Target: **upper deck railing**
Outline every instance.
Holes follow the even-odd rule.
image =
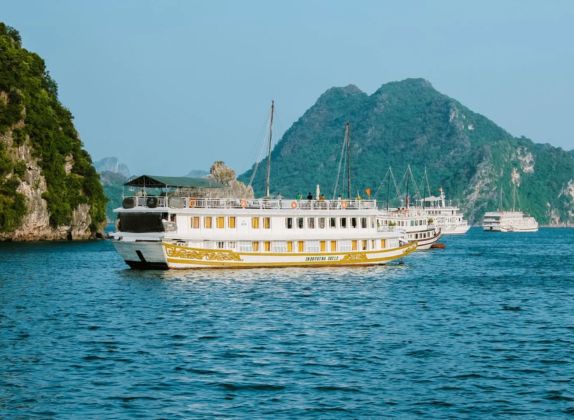
[[[187,208],[192,209],[196,208],[205,209],[243,209],[276,210],[294,210],[298,209],[311,210],[364,210],[377,208],[376,200],[348,200],[344,199],[328,200],[286,199],[246,199],[224,198],[202,198],[170,196],[131,196],[123,198],[122,207],[128,209],[137,207],[182,209]]]

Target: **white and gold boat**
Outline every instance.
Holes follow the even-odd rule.
[[[403,232],[395,232],[376,224],[379,213],[375,200],[307,200],[208,198],[210,189],[222,187],[203,179],[142,176],[131,181],[126,185],[175,189],[174,193],[158,196],[133,196],[124,198],[122,207],[116,210],[118,217],[117,231],[111,235],[116,249],[131,268],[232,268],[310,266],[359,266],[384,264],[403,257],[415,250],[417,244],[405,242]],[[176,192],[183,188],[189,192],[195,189],[207,196],[181,195]]]

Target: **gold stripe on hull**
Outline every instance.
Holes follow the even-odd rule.
[[[357,251],[333,253],[280,253],[239,253],[227,250],[209,250],[185,247],[171,244],[163,243],[164,250],[169,268],[254,268],[277,267],[314,267],[337,266],[362,266],[384,264],[393,260],[399,259],[413,252],[416,248],[416,243],[410,243],[401,247],[376,251]],[[277,261],[277,256],[284,260],[289,258],[296,259],[289,261]],[[262,258],[258,261],[245,261],[245,259]],[[274,261],[269,260],[274,257]]]

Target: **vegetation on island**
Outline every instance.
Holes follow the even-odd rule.
[[[399,184],[409,164],[421,191],[425,185],[423,175],[426,167],[432,194],[438,194],[438,187],[444,188],[448,198],[458,201],[471,221],[478,222],[484,212],[498,208],[501,188],[504,209],[512,206],[512,187],[510,176],[514,168],[519,174],[517,200],[523,210],[532,214],[542,223],[572,223],[574,212],[573,192],[568,192],[569,185],[574,185],[574,160],[571,153],[546,144],[537,144],[526,138],[513,136],[485,117],[470,110],[455,100],[436,91],[429,82],[423,79],[408,79],[385,84],[370,96],[353,86],[328,89],[307,112],[287,130],[272,152],[271,181],[272,193],[287,196],[305,195],[319,184],[322,192],[328,197],[332,196],[338,169],[345,123],[350,121],[352,184],[353,196],[360,195],[365,198],[365,188],[371,188],[378,200],[386,201],[387,185],[381,185],[387,171],[391,166]],[[253,178],[253,186],[257,195],[264,195],[265,173],[265,158]],[[247,182],[251,180],[256,164],[239,178]],[[392,184],[391,205],[401,204]],[[344,193],[340,180],[338,193]],[[411,192],[417,191],[411,183]]]
[[[10,137],[15,147],[28,143],[42,171],[47,187],[43,197],[47,202],[51,226],[70,225],[73,211],[81,204],[90,204],[91,232],[98,231],[105,219],[105,207],[106,199],[98,176],[73,124],[73,116],[58,100],[57,84],[50,75],[41,57],[22,48],[20,34],[14,29],[0,22],[0,139]],[[26,169],[27,162],[11,157],[7,151],[6,142],[1,142],[0,147],[0,231],[10,232],[17,228],[25,211],[25,199],[17,190]]]

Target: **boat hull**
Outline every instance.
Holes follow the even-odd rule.
[[[116,250],[130,267],[134,269],[167,269],[168,265],[166,260],[161,241],[157,240],[143,241],[123,241],[113,240],[112,242]]]
[[[419,240],[416,241],[417,245],[417,250],[427,250],[431,248],[433,244],[437,243],[440,239],[442,235],[442,231],[437,231],[435,235],[430,238]]]
[[[327,252],[317,253],[246,253],[224,250],[201,249],[171,244],[163,242],[163,247],[168,268],[178,269],[201,268],[252,268],[275,267],[310,267],[333,266],[353,266],[382,265],[401,258],[416,250],[416,244],[412,243],[396,248],[372,251]]]

